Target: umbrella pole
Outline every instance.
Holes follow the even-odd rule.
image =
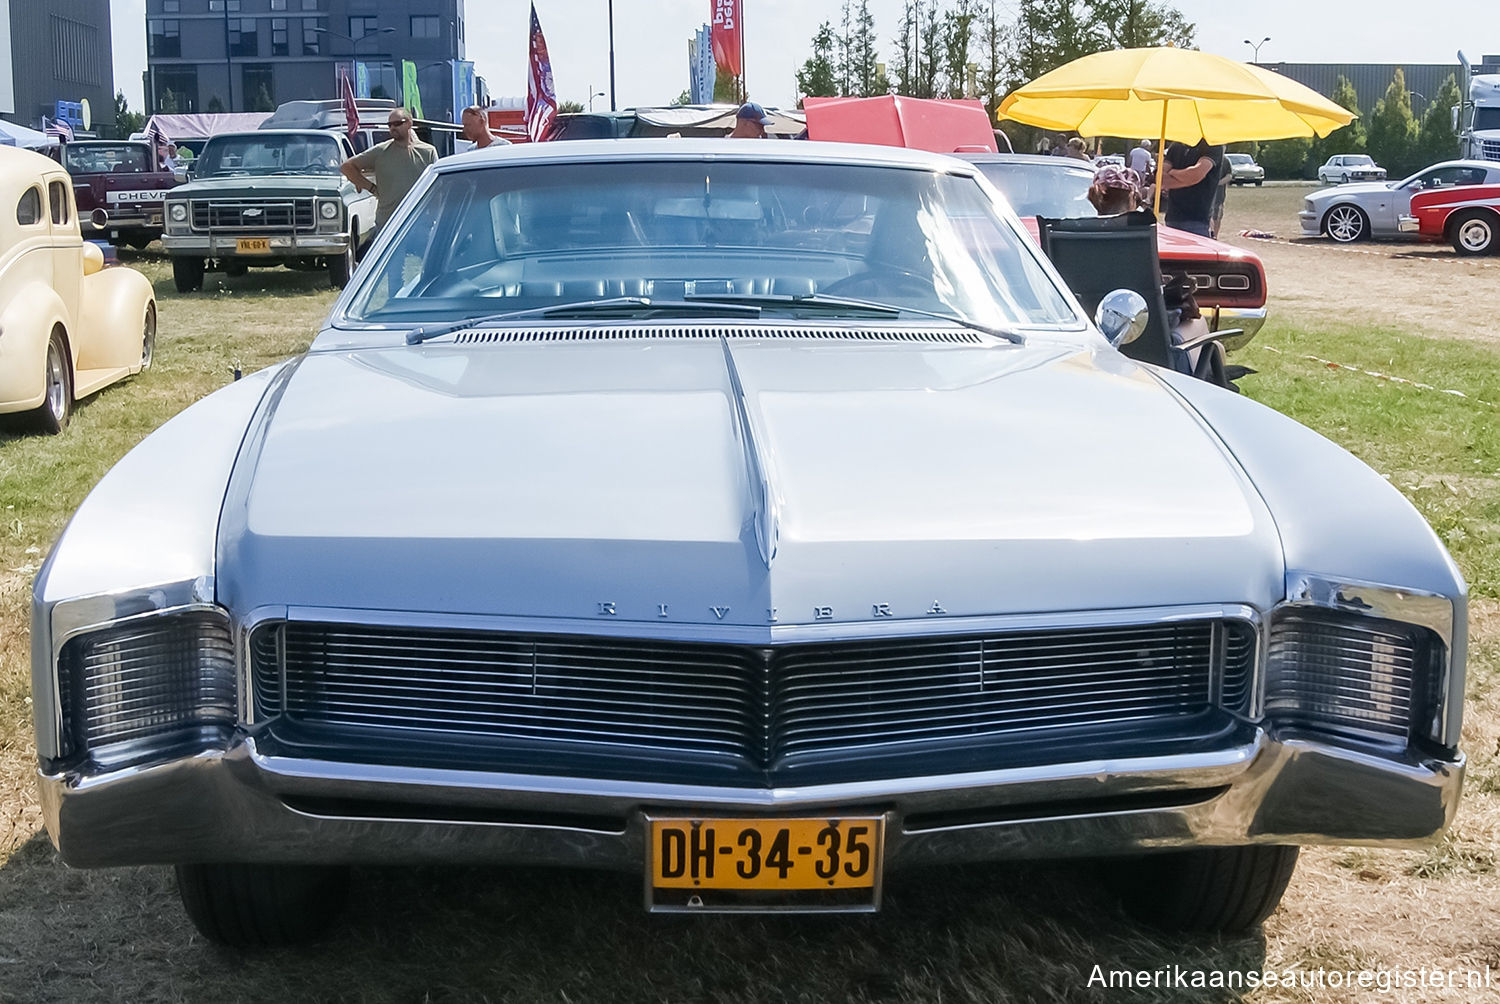
[[[1157,150],[1157,166],[1153,213],[1160,219],[1160,212],[1162,193],[1162,184],[1165,172],[1165,131],[1167,126],[1168,102],[1164,100],[1159,140]]]

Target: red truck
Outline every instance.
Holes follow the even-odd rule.
[[[1459,185],[1418,192],[1411,197],[1410,215],[1402,218],[1401,227],[1403,231],[1418,230],[1425,238],[1447,240],[1460,255],[1471,256],[1500,253],[1500,185]]]
[[[161,235],[163,228],[163,201],[165,192],[178,184],[177,177],[160,163],[151,144],[146,142],[102,140],[70,142],[62,145],[60,159],[73,180],[77,210],[85,238],[107,237],[112,243],[123,243],[134,248],[142,248]]]

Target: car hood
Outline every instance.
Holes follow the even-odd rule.
[[[339,194],[341,183],[339,176],[319,175],[291,175],[286,176],[251,178],[246,176],[195,179],[172,190],[168,198],[236,198],[262,196],[293,195],[305,197],[312,195],[335,196]]]
[[[1354,182],[1338,185],[1312,193],[1307,196],[1308,200],[1315,203],[1349,196],[1375,193],[1389,194],[1395,187],[1387,182],[1376,182]]]
[[[732,342],[733,372],[717,339],[580,344],[452,345],[312,353],[270,393],[232,475],[219,530],[219,599],[240,614],[311,607],[416,612],[428,617],[499,616],[569,622],[587,631],[632,621],[643,631],[689,630],[690,625],[756,630],[892,619],[923,625],[966,617],[1223,602],[1267,606],[1283,593],[1281,545],[1260,497],[1218,440],[1159,378],[1114,352],[1053,344],[1021,347],[824,343],[797,339]],[[735,380],[742,389],[750,432],[740,426]]]
[[[1260,260],[1254,253],[1214,239],[1158,224],[1157,229],[1158,255],[1170,261],[1218,261],[1222,262]],[[1039,228],[1035,217],[1021,217],[1022,222],[1033,241],[1039,241]]]

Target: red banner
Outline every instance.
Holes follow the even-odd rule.
[[[742,0],[711,0],[713,7],[713,17],[711,29],[712,50],[717,67],[732,76],[737,77],[741,75],[742,33],[741,14]]]

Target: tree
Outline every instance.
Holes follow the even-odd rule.
[[[1303,177],[1312,143],[1307,138],[1291,138],[1261,144],[1257,155],[1258,163],[1265,169],[1267,178],[1278,179],[1295,179]]]
[[[1398,67],[1384,97],[1377,102],[1371,114],[1367,134],[1367,151],[1394,177],[1404,175],[1419,167],[1417,146],[1418,128],[1411,109],[1410,94],[1406,89],[1403,69]]]
[[[1182,48],[1191,48],[1195,38],[1195,25],[1187,20],[1177,9],[1169,4],[1150,0],[1097,0],[1086,5],[1091,8],[1092,18],[1105,42],[1104,48],[1125,48],[1158,47],[1170,44]]]
[[[739,80],[720,68],[716,66],[712,100],[719,103],[740,103]]]
[[[174,114],[180,112],[181,99],[177,93],[168,88],[161,95],[158,102],[158,112],[166,114]]]
[[[1459,104],[1460,96],[1455,77],[1450,75],[1430,99],[1421,120],[1418,142],[1418,160],[1424,165],[1451,158],[1457,153],[1458,137],[1453,128],[1450,109]]]
[[[943,24],[936,0],[932,1],[918,27],[919,45],[916,62],[917,72],[912,96],[926,98],[937,97],[938,78],[942,63],[943,37]]]
[[[837,41],[836,70],[837,88],[836,95],[848,95],[852,93],[853,82],[852,77],[852,51],[853,47],[852,28],[852,14],[849,0],[843,0],[841,8],[841,26]]]
[[[796,74],[797,92],[804,96],[834,96],[839,92],[834,61],[835,40],[830,22],[825,21],[819,27],[812,40],[813,54]]]
[[[558,114],[578,113],[585,111],[582,103],[574,100],[565,100],[558,103],[557,110]]]
[[[141,113],[129,111],[127,100],[122,91],[117,91],[115,98],[115,120],[114,127],[118,138],[126,138],[144,128],[145,116]]]
[[[947,80],[946,95],[955,99],[968,96],[967,75],[974,32],[974,23],[978,14],[976,0],[953,0],[953,7],[945,13],[942,40],[943,67]]]
[[[690,90],[684,89],[670,104],[675,107],[686,106],[692,103]]]
[[[1001,21],[998,12],[998,0],[987,0],[987,6],[980,21],[979,34],[979,45],[981,53],[979,88],[987,111],[993,116],[1002,96],[1005,68],[1009,60],[1013,29]]]
[[[859,0],[859,6],[855,16],[850,56],[853,92],[865,98],[886,92],[887,87],[882,74],[878,73],[878,55],[873,18],[869,10],[869,0]]]
[[[897,93],[911,95],[915,94],[917,77],[916,62],[917,56],[916,45],[918,22],[916,0],[905,0],[903,7],[901,36],[894,40],[899,60],[899,64],[896,70],[895,88]]]
[[[1352,83],[1346,76],[1340,75],[1337,79],[1331,100],[1357,116],[1349,125],[1336,130],[1324,138],[1311,140],[1308,155],[1310,170],[1303,173],[1310,174],[1331,155],[1347,153],[1365,153],[1367,148],[1366,126],[1360,114],[1357,93]]]

